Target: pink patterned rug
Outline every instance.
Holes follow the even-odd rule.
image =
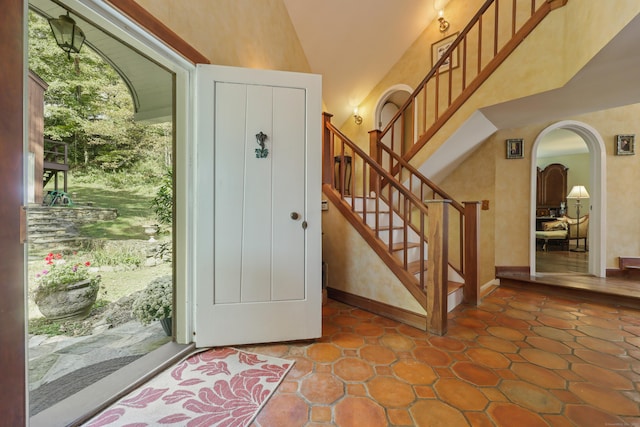
[[[277,358],[249,353],[230,348],[208,349],[192,355],[171,369],[162,373],[128,395],[124,397],[85,424],[87,427],[110,426],[120,426],[136,427],[166,425],[171,426],[230,426],[237,427],[249,425],[292,367],[294,362]]]

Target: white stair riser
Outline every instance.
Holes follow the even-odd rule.
[[[416,261],[420,259],[420,247],[413,247],[408,250],[407,255],[407,263],[412,263],[410,262]],[[404,250],[394,251],[394,256],[402,262],[404,262]],[[427,258],[427,249],[425,244],[424,252],[423,256],[426,261]]]

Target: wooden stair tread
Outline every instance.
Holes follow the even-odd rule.
[[[400,251],[404,249],[405,248],[405,244],[403,243],[396,243],[392,245],[392,251]],[[420,246],[420,244],[415,242],[410,242],[406,244],[407,250],[408,249],[415,248]]]
[[[383,225],[385,226],[381,226],[376,230],[379,231],[388,231],[391,227],[388,225]],[[397,225],[392,227],[393,230],[402,230],[404,227],[401,225]]]
[[[420,272],[421,265],[421,260],[418,260],[408,263],[406,270],[411,274],[416,274]],[[424,271],[427,271],[427,262],[428,261],[424,260]]]
[[[448,281],[448,294],[450,294],[456,291],[464,286],[464,284],[462,283],[452,281]]]

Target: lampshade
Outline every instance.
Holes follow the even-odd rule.
[[[567,198],[578,199],[583,199],[588,198],[590,197],[585,187],[580,185],[575,185],[577,186],[573,186],[570,192],[567,196]]]
[[[83,32],[76,24],[74,20],[70,17],[68,11],[66,15],[60,15],[58,19],[53,18],[49,19],[49,23],[57,44],[64,51],[70,56],[71,51],[78,54],[85,40],[85,36]]]

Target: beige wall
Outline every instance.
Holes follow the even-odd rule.
[[[529,220],[533,207],[530,202],[532,146],[538,135],[552,122],[515,129],[501,130],[488,139],[480,148],[443,182],[443,187],[452,194],[474,199],[490,198],[490,210],[482,212],[482,235],[481,239],[482,257],[481,276],[484,283],[494,265],[501,266],[529,266]],[[606,217],[606,268],[617,268],[619,256],[640,256],[640,221],[636,218],[640,209],[640,198],[633,189],[633,184],[640,181],[640,156],[618,156],[614,155],[615,135],[620,134],[640,134],[640,125],[637,120],[640,114],[640,104],[587,114],[562,119],[583,122],[595,129],[603,139],[606,151]],[[505,159],[505,140],[511,138],[525,138],[525,159]],[[495,261],[491,262],[486,251],[495,251]],[[494,174],[494,186],[488,176]]]
[[[310,68],[284,4],[282,0],[190,0],[186,1],[164,0],[135,0],[144,8],[210,60],[212,64],[287,71],[310,72]]]

